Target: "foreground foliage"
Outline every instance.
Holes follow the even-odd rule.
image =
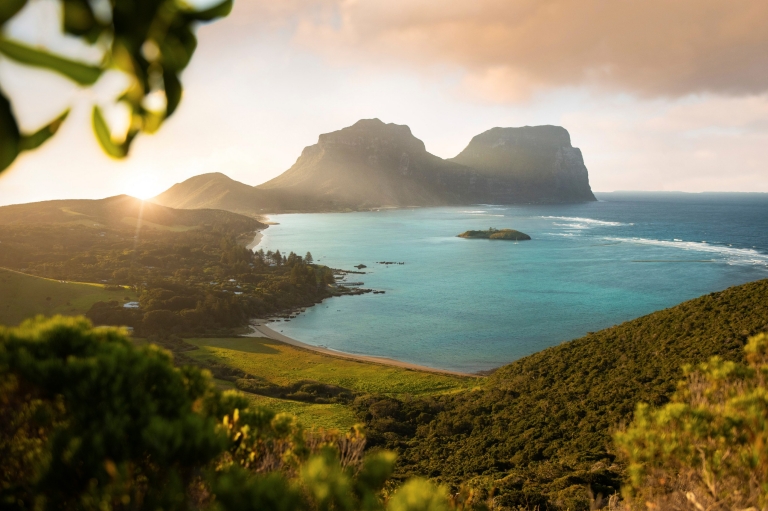
[[[621,490],[626,465],[616,457],[610,434],[623,423],[629,423],[638,401],[661,407],[669,401],[683,375],[682,365],[703,363],[714,355],[731,362],[743,360],[743,347],[749,336],[768,329],[768,279],[711,294],[531,355],[496,371],[481,389],[438,396],[407,398],[364,396],[354,402],[360,418],[365,422],[370,443],[397,451],[400,459],[396,476],[403,478],[419,473],[458,488],[464,482],[492,496],[496,505],[511,508],[518,506],[545,509],[590,509],[590,495],[606,497]]]
[[[127,80],[127,87],[116,95],[114,102],[123,104],[129,112],[129,127],[121,140],[115,140],[99,106],[93,106],[92,120],[95,134],[105,152],[116,159],[126,156],[133,140],[140,132],[153,133],[177,109],[182,97],[181,73],[189,63],[198,43],[193,30],[198,23],[211,21],[229,14],[234,0],[226,0],[202,10],[194,9],[189,3],[173,0],[114,0],[100,4],[97,9],[88,0],[61,0],[60,5],[62,10],[63,32],[96,50],[101,58],[98,64],[71,59],[0,35],[0,54],[21,64],[52,71],[83,86],[92,86],[108,71],[118,70]],[[0,172],[6,169],[22,151],[35,149],[56,133],[69,111],[65,111],[35,133],[22,133],[9,101],[0,88]],[[0,6],[0,29],[28,4],[28,0],[4,0]],[[42,38],[50,41],[50,33]]]
[[[701,510],[765,509],[768,504],[768,385],[768,336],[761,334],[750,339],[746,347],[747,365],[715,357],[697,367],[685,367],[686,379],[672,401],[663,407],[653,411],[646,403],[638,406],[633,424],[614,438],[629,462],[629,483],[625,491],[627,503],[638,509]]]
[[[304,431],[291,416],[274,414],[264,409],[249,410],[242,397],[217,391],[205,373],[192,367],[174,368],[169,353],[152,346],[134,347],[119,329],[93,328],[84,318],[37,318],[14,329],[0,328],[0,458],[4,460],[0,473],[0,506],[7,509],[206,509],[233,510],[269,509],[366,510],[442,510],[450,506],[446,493],[424,480],[411,480],[392,496],[383,491],[394,468],[395,454],[383,451],[363,456],[364,438],[358,429],[346,434]]]

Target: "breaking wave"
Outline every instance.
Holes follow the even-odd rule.
[[[728,264],[739,265],[755,265],[768,267],[768,255],[754,249],[746,248],[736,248],[729,246],[711,244],[704,241],[699,242],[685,241],[674,239],[674,241],[638,238],[605,237],[602,239],[613,241],[670,248],[709,254],[713,256],[719,256],[722,260]]]
[[[575,217],[551,216],[543,216],[540,218],[572,222],[568,225],[582,225],[584,228],[588,228],[592,226],[613,226],[634,225],[619,222],[615,222],[599,220],[589,218]]]

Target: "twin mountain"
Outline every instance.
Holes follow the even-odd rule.
[[[378,119],[365,119],[338,131],[320,135],[318,143],[305,148],[293,166],[278,177],[254,187],[235,181],[220,173],[203,174],[179,183],[151,200],[155,203],[175,208],[194,209],[206,208],[221,209],[248,215],[284,212],[340,211],[390,207],[428,206],[477,204],[560,203],[594,201],[581,151],[571,145],[569,133],[564,128],[552,125],[514,128],[494,128],[474,137],[466,148],[454,158],[442,159],[428,152],[423,142],[414,136],[408,126],[384,123]]]

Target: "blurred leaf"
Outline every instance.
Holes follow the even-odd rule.
[[[189,26],[183,25],[171,28],[160,45],[163,67],[177,72],[183,70],[188,64],[197,46],[197,41],[196,37],[192,32]]]
[[[76,35],[81,35],[86,33],[92,29],[96,22],[93,12],[89,3],[85,0],[63,0],[64,29],[68,33]]]
[[[233,0],[224,0],[224,1],[210,8],[200,11],[183,11],[186,17],[191,20],[200,21],[210,21],[216,18],[227,16],[231,11],[233,7]]]
[[[62,123],[69,114],[69,109],[62,114],[62,115],[46,126],[34,133],[34,134],[22,136],[20,140],[19,147],[20,151],[36,149],[56,133]]]
[[[27,4],[27,0],[2,0],[0,3],[0,25],[4,24],[7,21],[11,18]]]
[[[163,74],[164,85],[167,103],[165,118],[168,118],[173,114],[181,100],[182,94],[182,85],[176,73],[166,70]]]
[[[94,43],[98,38],[103,28],[98,22],[88,0],[63,0],[64,29],[67,33],[79,36],[84,36],[90,43]]]
[[[127,144],[117,144],[113,141],[110,130],[99,107],[98,106],[94,106],[92,118],[94,131],[102,147],[107,154],[115,158],[122,158],[126,156],[127,152]]]
[[[160,128],[165,117],[164,112],[157,112],[149,110],[145,110],[143,118],[143,131],[151,134],[156,132]]]
[[[85,64],[54,55],[42,50],[39,50],[28,46],[0,38],[0,52],[4,54],[8,57],[21,63],[33,66],[46,68],[57,72],[83,85],[92,85],[98,80],[102,72],[101,68]]]
[[[18,128],[10,103],[6,97],[0,91],[0,172],[8,168],[18,155],[19,149],[20,134]]]

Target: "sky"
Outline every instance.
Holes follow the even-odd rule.
[[[319,134],[340,129],[366,117],[409,126],[431,153],[448,158],[460,153],[473,136],[494,127],[552,124],[564,126],[583,153],[593,190],[739,191],[768,192],[768,10],[766,0],[237,0],[230,17],[198,28],[199,47],[182,78],[185,89],[181,106],[157,134],[139,136],[127,159],[118,161],[103,155],[91,131],[89,114],[94,103],[104,106],[115,130],[120,131],[121,111],[112,105],[125,83],[117,73],[106,74],[93,89],[80,88],[64,78],[0,58],[0,86],[10,98],[22,128],[31,131],[47,123],[68,107],[73,110],[57,135],[37,151],[25,153],[0,178],[0,205],[63,198],[99,198],[126,193],[146,199],[196,174],[219,171],[252,186],[277,176],[292,165],[304,147],[316,143]],[[60,22],[58,0],[33,0],[7,27],[5,36],[83,60],[96,58],[82,43],[57,33]]]

